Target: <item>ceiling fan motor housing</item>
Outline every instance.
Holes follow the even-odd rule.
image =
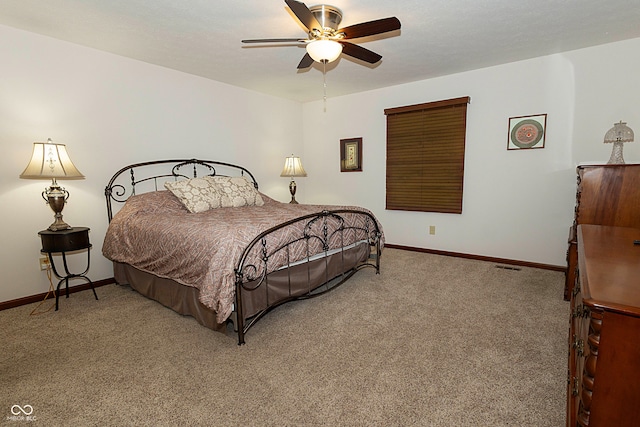
[[[327,5],[317,5],[309,7],[309,9],[319,23],[322,25],[323,29],[328,29],[337,30],[342,19],[342,11],[338,8],[333,6]]]

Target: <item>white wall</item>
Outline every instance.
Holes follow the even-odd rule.
[[[611,145],[601,143],[606,132],[617,122],[621,120],[627,122],[629,127],[635,131],[635,141],[624,145],[624,157],[626,163],[640,163],[640,83],[639,73],[640,67],[640,38],[627,41],[569,52],[564,55],[573,64],[575,71],[575,88],[574,109],[575,119],[573,123],[572,158],[579,163],[601,160],[607,162],[611,153]]]
[[[602,143],[603,136],[613,123],[623,119],[633,128],[640,129],[640,112],[636,105],[640,95],[636,77],[640,64],[640,38],[629,41],[560,54],[342,97],[329,99],[325,113],[322,101],[304,104],[304,163],[308,176],[303,200],[314,203],[331,202],[358,204],[369,208],[381,219],[388,243],[562,266],[566,263],[566,243],[575,205],[575,165],[588,160],[606,164],[612,148]],[[385,211],[385,108],[462,97],[471,96],[468,112],[463,210],[462,215],[393,211]],[[508,117],[541,114],[548,113],[545,149],[507,151]],[[340,173],[339,165],[339,139],[363,136],[363,172]],[[625,146],[626,163],[640,162],[640,148],[637,142]],[[436,226],[436,235],[428,235],[429,225]]]
[[[0,194],[2,234],[0,249],[3,276],[0,288],[0,302],[45,292],[48,288],[47,275],[39,270],[40,242],[37,232],[48,227],[54,214],[39,195],[50,182],[17,178],[30,159],[33,142],[51,138],[56,142],[65,143],[73,161],[87,179],[76,181],[59,181],[71,194],[63,213],[65,221],[74,226],[89,226],[93,246],[90,275],[94,281],[113,277],[111,265],[100,253],[107,225],[104,188],[111,175],[121,167],[134,162],[154,159],[192,157],[225,161],[243,165],[254,173],[262,191],[280,200],[288,201],[287,180],[279,176],[285,157],[300,147],[302,138],[302,111],[298,103],[256,93],[197,77],[7,27],[0,26],[0,144],[3,154],[0,158]],[[73,255],[72,266],[83,264],[86,259],[84,255]]]

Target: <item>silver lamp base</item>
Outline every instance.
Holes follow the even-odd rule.
[[[54,178],[52,181],[52,185],[44,190],[42,194],[43,199],[46,201],[54,212],[55,221],[48,227],[48,230],[53,231],[57,231],[70,229],[72,227],[63,221],[62,211],[69,196],[69,193],[65,189],[60,187]]]

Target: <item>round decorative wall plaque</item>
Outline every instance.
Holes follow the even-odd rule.
[[[536,116],[520,117],[510,118],[510,128],[508,149],[544,148],[545,132],[546,114]]]
[[[541,124],[534,120],[523,120],[516,124],[511,133],[512,142],[517,146],[521,148],[531,148],[541,141],[544,131]]]

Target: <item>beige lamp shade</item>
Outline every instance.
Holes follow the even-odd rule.
[[[35,179],[80,179],[85,177],[75,166],[68,155],[65,144],[53,143],[49,138],[46,143],[36,142],[33,145],[33,152],[30,162],[20,176],[20,178]]]
[[[283,177],[306,177],[307,174],[302,165],[300,157],[293,156],[286,157],[284,167],[280,176]]]

